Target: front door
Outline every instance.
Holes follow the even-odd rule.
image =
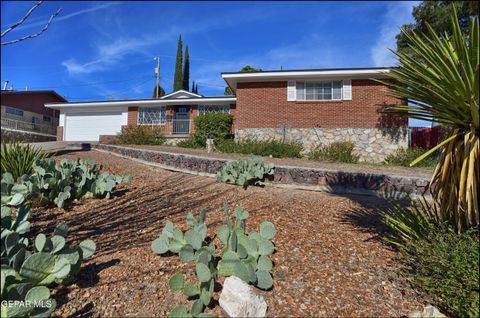
[[[190,107],[188,106],[176,106],[174,109],[175,113],[175,117],[173,121],[173,133],[176,134],[189,134],[190,132]]]

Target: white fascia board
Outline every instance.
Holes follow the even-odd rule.
[[[291,71],[269,72],[247,73],[222,74],[222,77],[234,92],[236,92],[237,83],[246,82],[256,82],[279,81],[286,81],[291,80],[325,78],[329,79],[340,78],[348,78],[352,79],[355,78],[359,79],[366,78],[382,78],[386,76],[386,74],[390,72],[390,68],[385,68],[381,69],[369,69],[347,70],[333,70]]]
[[[227,79],[254,79],[258,78],[267,79],[274,79],[279,78],[283,79],[290,78],[322,77],[333,76],[342,76],[346,77],[357,76],[373,76],[385,74],[390,72],[390,69],[387,68],[383,69],[373,69],[351,70],[330,70],[308,71],[296,71],[274,72],[242,73],[226,74],[222,74],[222,78]]]
[[[132,107],[149,107],[171,105],[219,105],[236,103],[236,97],[230,97],[226,98],[199,98],[191,99],[169,100],[158,100],[160,99],[142,100],[106,101],[98,102],[58,103],[49,103],[45,104],[45,107],[55,109],[93,108],[102,107],[119,107],[123,106]]]

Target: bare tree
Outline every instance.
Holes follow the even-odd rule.
[[[46,31],[49,27],[52,21],[60,12],[63,8],[59,8],[55,13],[51,15],[48,21],[44,27],[38,32],[33,34],[27,35],[17,39],[5,42],[1,42],[1,45],[7,45],[17,43],[29,39],[37,37]],[[43,2],[42,0],[36,3],[21,19],[12,25],[2,32],[0,37],[2,38],[17,27],[24,23],[28,19],[35,9],[39,7]]]

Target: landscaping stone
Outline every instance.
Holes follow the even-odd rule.
[[[214,140],[212,139],[207,139],[206,141],[207,153],[212,153],[214,150],[215,149],[214,144]]]
[[[436,307],[429,305],[420,310],[414,311],[409,314],[408,317],[411,318],[442,318],[447,317],[439,311]]]
[[[1,128],[1,138],[3,142],[15,141],[20,142],[40,142],[55,141],[57,137],[39,133],[15,130]]]
[[[265,317],[267,305],[263,297],[255,293],[252,287],[239,278],[234,276],[230,276],[225,279],[219,301],[221,307],[227,317]]]

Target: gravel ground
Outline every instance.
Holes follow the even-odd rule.
[[[257,229],[261,221],[268,220],[275,224],[278,233],[274,239],[277,251],[272,257],[274,262],[274,287],[271,291],[260,292],[268,303],[268,316],[367,316],[372,317],[401,316],[421,307],[424,302],[411,288],[407,282],[397,275],[399,267],[395,260],[395,252],[381,243],[379,236],[386,230],[379,223],[377,209],[386,203],[377,198],[362,196],[343,196],[317,192],[271,188],[250,187],[246,190],[236,186],[216,183],[213,179],[168,171],[96,151],[64,153],[61,158],[94,158],[107,170],[118,174],[126,172],[134,178],[130,185],[121,186],[112,199],[96,199],[75,203],[66,210],[41,208],[34,211],[34,231],[52,231],[56,223],[67,223],[70,228],[69,239],[74,242],[91,237],[97,244],[97,252],[91,260],[87,261],[74,285],[55,287],[54,296],[59,303],[54,315],[79,317],[130,316],[142,317],[165,316],[176,303],[185,302],[183,295],[168,290],[168,279],[175,272],[181,270],[193,278],[193,266],[183,264],[177,256],[163,257],[154,254],[150,249],[150,242],[157,237],[166,220],[170,218],[176,225],[184,224],[186,214],[191,211],[197,212],[202,207],[207,209],[207,224],[214,228],[223,221],[222,203],[227,198],[231,206],[242,206],[250,212],[247,230]],[[220,315],[219,306],[208,310]]]

